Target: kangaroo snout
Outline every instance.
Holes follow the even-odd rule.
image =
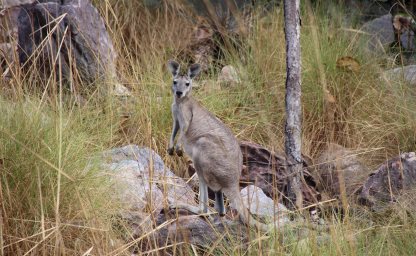
[[[183,93],[184,92],[178,91],[176,91],[176,95],[179,97],[181,97]]]

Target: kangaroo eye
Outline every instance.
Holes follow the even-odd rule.
[[[186,82],[186,86],[189,86],[190,84],[190,82]]]
[[[176,85],[177,83],[176,79],[175,81],[174,79],[173,84]]]

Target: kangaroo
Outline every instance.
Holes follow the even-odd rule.
[[[237,140],[230,129],[210,112],[203,107],[191,96],[192,88],[192,79],[198,75],[200,71],[200,64],[192,64],[189,68],[187,74],[180,74],[180,65],[171,59],[168,63],[168,67],[173,76],[173,82],[172,86],[173,98],[172,110],[173,122],[172,132],[169,143],[168,153],[172,156],[176,150],[177,155],[182,155],[182,147],[187,155],[192,159],[195,168],[199,179],[199,208],[186,205],[176,205],[175,208],[185,208],[195,213],[208,213],[208,187],[212,189],[215,193],[215,208],[221,217],[225,215],[223,193],[227,196],[238,212],[242,221],[251,226],[258,227],[262,230],[269,231],[269,226],[259,222],[250,217],[250,213],[243,203],[239,187],[239,181],[242,168],[242,153]],[[178,132],[180,132],[176,147],[175,144],[175,138]]]

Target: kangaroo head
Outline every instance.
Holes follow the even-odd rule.
[[[172,60],[171,59],[168,63],[168,67],[173,76],[172,91],[176,99],[182,99],[190,95],[192,87],[192,79],[199,74],[200,70],[200,65],[196,63],[191,65],[188,69],[188,70],[187,74],[180,74],[180,66],[176,61]]]

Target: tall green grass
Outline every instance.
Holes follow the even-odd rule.
[[[1,238],[3,255],[22,255],[31,251],[31,255],[70,254],[86,251],[93,245],[99,253],[109,245],[102,244],[112,233],[108,220],[114,211],[106,196],[110,193],[107,180],[103,175],[101,168],[92,161],[92,157],[112,145],[113,134],[117,121],[110,116],[103,114],[102,107],[91,104],[82,108],[66,103],[57,108],[52,107],[37,99],[28,97],[16,103],[0,98],[0,137],[1,181],[2,221]]]

